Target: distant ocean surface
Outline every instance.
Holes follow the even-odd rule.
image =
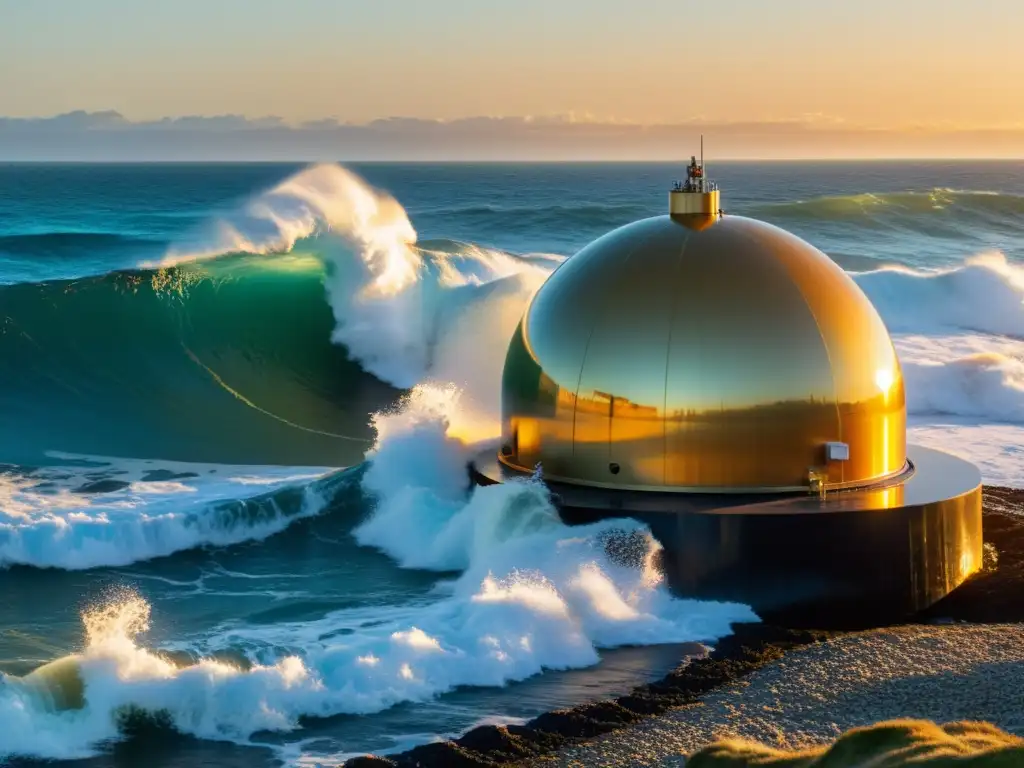
[[[314,765],[361,753],[402,749],[485,722],[516,722],[544,711],[622,692],[665,673],[696,643],[713,643],[751,613],[746,606],[678,600],[669,595],[647,564],[655,544],[642,526],[626,519],[566,529],[536,485],[489,488],[465,498],[466,444],[496,435],[500,372],[508,339],[531,293],[563,259],[611,228],[665,211],[668,187],[684,171],[670,164],[514,165],[12,165],[0,165],[0,724],[0,761],[89,758],[84,766],[145,765]],[[821,248],[855,277],[892,332],[906,377],[912,441],[943,448],[977,462],[988,482],[1024,488],[1024,163],[711,163],[727,211],[779,224]],[[632,563],[609,559],[604,543],[623,535],[638,549]]]

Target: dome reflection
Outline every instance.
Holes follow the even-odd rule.
[[[873,306],[849,276],[813,246],[774,226],[742,217],[702,218],[698,227],[686,217],[662,216],[639,221],[606,234],[566,261],[536,293],[509,346],[503,377],[503,443],[499,459],[508,467],[529,472],[539,463],[546,478],[579,484],[647,490],[741,491],[746,490],[806,490],[815,476],[831,487],[865,485],[902,472],[906,468],[905,401],[901,369],[887,331]],[[849,450],[828,454],[826,444],[844,443]]]

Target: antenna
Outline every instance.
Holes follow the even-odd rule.
[[[721,214],[718,186],[709,180],[704,165],[704,135],[700,133],[700,155],[699,166],[696,155],[691,155],[690,164],[686,171],[686,183],[676,181],[669,193],[669,212],[672,217],[682,217],[697,216],[702,221]]]

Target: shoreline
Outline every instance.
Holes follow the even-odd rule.
[[[1024,509],[1024,490],[984,485],[983,490],[983,529],[986,548],[983,569],[937,604],[906,621],[880,626],[854,615],[843,616],[841,628],[813,629],[797,617],[766,615],[763,622],[734,625],[732,634],[719,640],[708,656],[686,662],[658,681],[640,686],[623,696],[545,713],[521,725],[476,727],[456,739],[431,743],[392,755],[355,757],[343,763],[344,768],[412,768],[492,766],[531,762],[645,721],[655,720],[669,710],[698,702],[708,695],[759,670],[793,650],[865,630],[950,624],[1024,623],[1024,527],[1024,516],[1013,511]]]

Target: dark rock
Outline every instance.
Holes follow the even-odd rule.
[[[129,487],[130,483],[118,480],[108,479],[103,479],[84,484],[73,490],[74,493],[83,494],[95,494],[115,492]]]
[[[528,725],[533,729],[570,738],[593,737],[615,730],[640,719],[639,715],[625,707],[618,701],[606,701],[587,704],[569,709],[546,713],[531,721]]]
[[[200,476],[194,472],[184,472],[176,473],[172,471],[164,469],[147,470],[141,478],[143,482],[160,482],[193,478]]]
[[[531,756],[538,753],[537,734],[531,729],[520,726],[481,726],[473,729],[459,739],[460,747],[473,751],[502,757],[513,760]]]
[[[343,764],[347,768],[391,768],[396,765],[393,761],[384,758],[370,755],[350,759]]]
[[[446,741],[433,743],[414,748],[397,760],[395,764],[403,768],[407,767],[424,768],[431,766],[443,766],[447,768],[485,768],[498,765],[500,757],[484,752],[478,752],[464,748],[456,741]],[[500,762],[509,762],[503,759]]]

